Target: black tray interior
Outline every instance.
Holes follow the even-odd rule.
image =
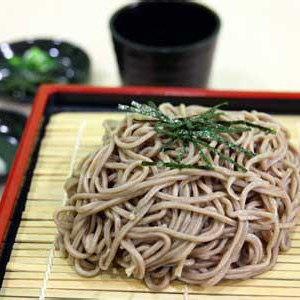
[[[267,100],[263,99],[219,98],[192,97],[176,96],[137,96],[102,94],[54,93],[50,98],[46,107],[40,131],[37,139],[35,148],[33,152],[17,202],[10,225],[8,229],[7,236],[1,253],[0,262],[0,288],[2,283],[5,272],[7,262],[8,262],[25,205],[30,186],[31,179],[35,168],[41,143],[45,132],[45,129],[51,116],[56,113],[62,112],[99,111],[116,111],[118,103],[128,104],[133,100],[141,103],[151,101],[158,103],[163,102],[171,102],[174,104],[184,103],[189,104],[195,104],[207,106],[213,106],[222,102],[228,102],[227,109],[240,110],[244,109],[253,110],[253,109],[269,113],[278,114],[300,114],[300,98],[295,100],[277,99]]]

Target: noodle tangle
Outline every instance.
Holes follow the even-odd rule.
[[[168,162],[176,158],[177,153],[173,150],[159,151],[167,141],[165,136],[155,133],[153,119],[129,113],[120,123],[109,121],[104,123],[106,133],[101,146],[83,160],[78,169],[67,181],[65,187],[68,197],[66,205],[55,212],[54,219],[58,229],[57,246],[81,276],[92,277],[112,267],[123,268],[127,275],[143,280],[151,290],[163,290],[174,280],[205,286],[212,286],[224,279],[246,279],[271,269],[275,264],[280,251],[287,251],[290,247],[290,231],[296,223],[299,210],[300,177],[299,172],[300,160],[299,151],[289,142],[290,134],[267,113],[241,111],[227,113],[218,117],[223,121],[240,120],[250,121],[276,130],[276,135],[269,135],[254,128],[250,131],[225,135],[238,145],[257,154],[251,159],[243,153],[235,152],[214,141],[209,144],[248,169],[247,173],[237,170],[234,165],[208,150],[204,150],[213,165],[213,170],[191,168],[175,169],[141,165],[142,161],[151,162],[159,160]],[[191,116],[205,111],[206,107],[181,105],[176,107],[164,102],[159,108],[166,115],[172,118]],[[182,163],[196,165],[201,163],[201,156],[191,143],[182,158]],[[180,139],[172,146],[180,148]]]

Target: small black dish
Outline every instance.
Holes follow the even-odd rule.
[[[43,83],[84,83],[88,81],[90,74],[90,60],[86,53],[81,49],[74,45],[60,40],[43,39],[27,40],[11,43],[0,43],[0,94],[5,95],[12,96],[15,100],[20,101],[28,102],[32,101],[34,95],[39,85]]]
[[[199,87],[206,87],[208,81],[216,43],[221,24],[219,17],[214,11],[198,3],[179,1],[159,1],[145,1],[125,6],[116,12],[110,19],[110,28],[113,40],[121,77],[123,84],[128,85],[180,86]]]
[[[14,160],[15,155],[22,135],[22,132],[26,122],[26,117],[23,115],[12,111],[0,110],[0,183],[4,183],[9,173],[10,168]]]

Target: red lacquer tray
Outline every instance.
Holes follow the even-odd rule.
[[[300,114],[300,93],[279,93],[223,91],[177,88],[135,87],[109,88],[69,85],[45,85],[40,88],[35,98],[31,114],[26,126],[16,157],[7,182],[0,206],[0,285],[12,247],[26,200],[26,196],[29,190],[30,182],[37,159],[38,151],[44,128],[50,116],[55,113],[65,111],[116,111],[118,103],[129,103],[132,99],[141,102],[146,102],[150,100],[160,102],[166,102],[196,104],[208,106],[212,106],[225,100],[229,105],[229,109],[254,109],[270,113],[291,114]]]

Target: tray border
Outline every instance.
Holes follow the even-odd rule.
[[[19,147],[6,184],[0,205],[0,253],[8,229],[9,221],[12,216],[13,211],[28,164],[28,159],[34,148],[35,139],[38,133],[41,120],[42,120],[47,105],[50,100],[51,96],[57,93],[76,93],[89,95],[90,94],[101,94],[141,96],[162,96],[173,97],[171,96],[183,97],[217,98],[240,99],[241,101],[249,99],[264,101],[269,101],[283,99],[300,102],[300,93],[284,92],[274,92],[256,91],[252,92],[246,91],[235,91],[209,90],[186,88],[160,87],[96,87],[80,85],[44,85],[39,88],[34,100],[31,113],[25,127]],[[273,105],[270,101],[268,104]]]

